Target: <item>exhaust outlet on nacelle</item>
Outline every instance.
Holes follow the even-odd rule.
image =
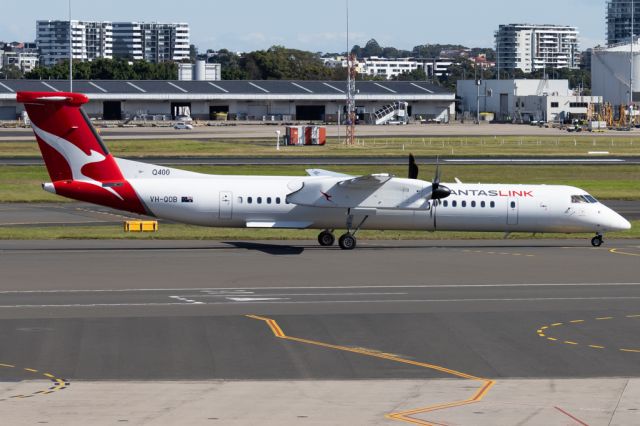
[[[50,183],[42,183],[42,189],[47,192],[54,194],[56,194],[56,192],[54,184],[49,182]]]

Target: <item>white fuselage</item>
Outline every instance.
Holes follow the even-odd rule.
[[[344,177],[311,176],[307,177],[229,176],[208,175],[117,159],[118,164],[149,212],[156,217],[190,224],[219,227],[281,228],[302,229],[332,229],[356,226],[365,219],[361,229],[526,232],[540,233],[553,232],[563,233],[590,232],[600,233],[631,228],[629,222],[607,207],[596,201],[581,189],[566,186],[475,184],[445,184],[453,194],[438,204],[430,199],[431,183],[426,181],[392,178],[376,188],[341,187]]]

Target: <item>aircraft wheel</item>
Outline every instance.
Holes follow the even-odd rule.
[[[591,241],[592,246],[595,247],[600,247],[603,243],[603,237],[601,236],[595,236]]]
[[[332,246],[335,242],[335,237],[331,232],[327,231],[322,231],[318,236],[318,241],[321,246],[326,247]]]
[[[350,233],[346,233],[339,238],[339,245],[341,249],[346,250],[351,250],[355,249],[356,245],[356,238],[352,235]]]

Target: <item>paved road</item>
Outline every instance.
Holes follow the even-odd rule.
[[[407,165],[407,157],[333,157],[329,156],[315,157],[179,157],[147,157],[141,158],[124,156],[123,158],[154,164],[173,166],[188,165],[302,165],[324,166],[337,165]],[[546,158],[542,157],[468,158],[453,158],[415,157],[419,164],[434,165],[438,162],[442,164],[471,165],[556,165],[560,166],[575,165],[633,165],[640,164],[640,157],[635,156],[627,157],[580,157]],[[0,158],[0,165],[26,166],[33,165],[43,165],[44,163],[41,157]]]

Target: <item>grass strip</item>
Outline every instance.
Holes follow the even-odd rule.
[[[178,224],[161,224],[158,232],[150,233],[125,233],[122,226],[96,226],[0,227],[0,240],[45,240],[68,239],[141,240],[214,240],[218,241],[279,240],[287,241],[306,240],[315,240],[319,230],[282,230],[260,229],[210,228]],[[458,232],[396,231],[360,231],[357,239],[364,240],[493,240],[503,238],[503,233]],[[579,239],[590,240],[594,234],[540,234],[536,235],[515,233],[511,235],[509,239]],[[632,221],[632,230],[606,234],[606,239],[640,239],[640,221]]]

